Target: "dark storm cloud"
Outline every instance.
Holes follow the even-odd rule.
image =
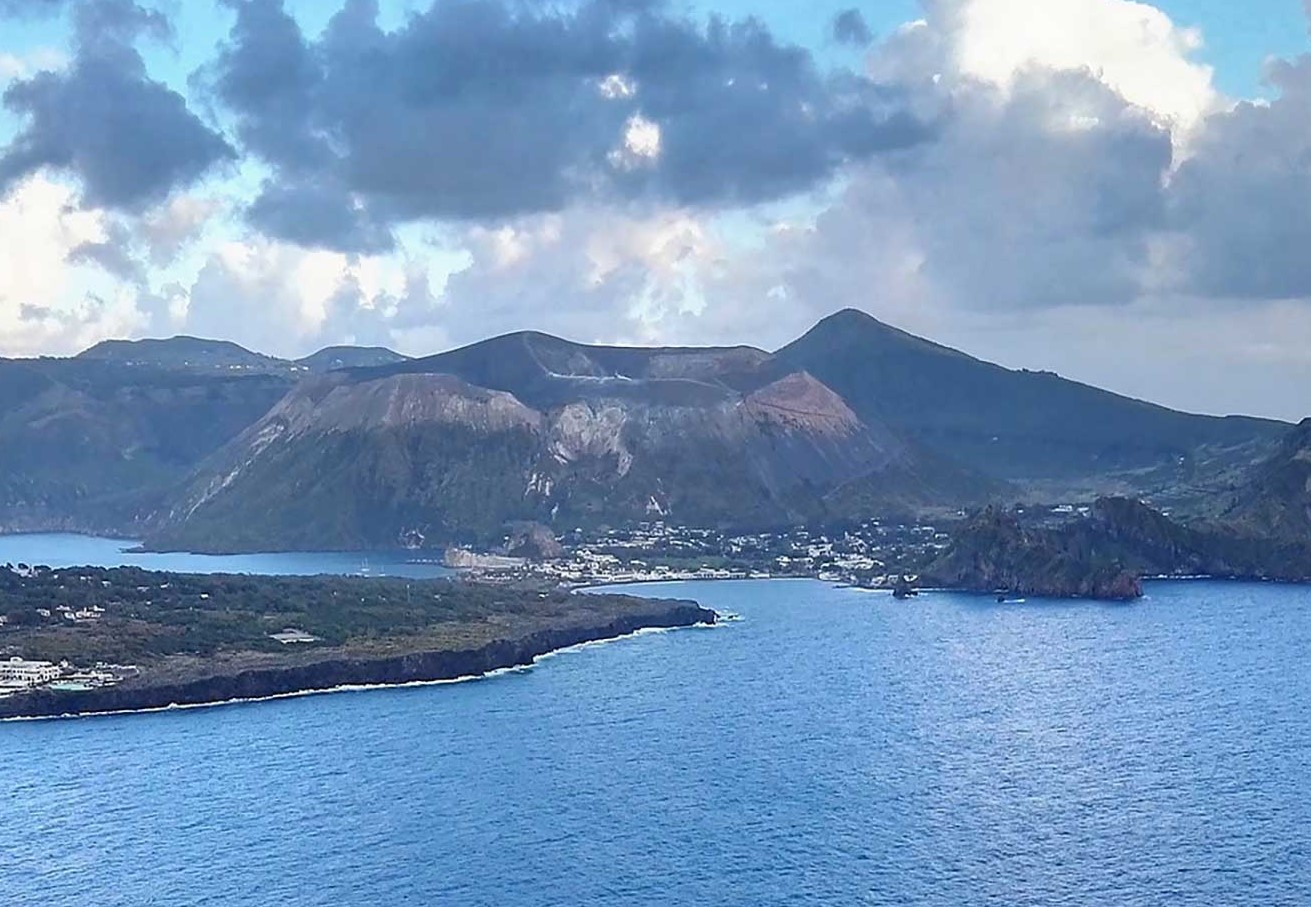
[[[853,8],[841,12],[834,18],[832,26],[832,37],[837,43],[856,47],[865,47],[871,44],[874,39],[873,33],[863,15],[858,9]]]
[[[260,194],[247,212],[250,221],[265,233],[283,238],[302,246],[340,248],[369,253],[387,251],[395,245],[387,225],[375,223],[368,213],[353,206],[350,193],[335,185],[294,184],[266,182]]]
[[[558,210],[581,198],[649,198],[695,205],[747,204],[812,188],[845,162],[921,141],[926,126],[900,111],[897,98],[860,76],[821,74],[807,50],[781,44],[756,21],[693,23],[651,0],[593,0],[563,8],[483,0],[441,0],[391,33],[378,28],[374,3],[350,0],[317,41],[309,42],[278,0],[229,0],[238,18],[220,58],[206,76],[216,96],[237,115],[241,144],[276,168],[276,180],[250,211],[257,225],[297,242],[348,249],[375,246],[385,226],[406,220],[487,218]],[[625,138],[632,123],[652,124],[659,129],[659,152],[625,153]],[[312,211],[327,216],[311,227],[303,223]]]
[[[71,249],[68,255],[68,261],[73,264],[84,263],[96,265],[122,280],[140,287],[146,285],[145,267],[131,254],[132,237],[126,224],[111,221],[106,227],[106,235],[102,240],[84,243]]]
[[[236,156],[232,148],[189,110],[183,97],[161,83],[150,79],[134,43],[139,36],[166,37],[170,30],[163,16],[126,0],[87,0],[74,8],[74,60],[65,72],[44,72],[12,84],[3,94],[4,105],[25,120],[25,127],[0,154],[0,192],[44,166],[74,174],[81,179],[85,204],[123,210],[134,210],[166,197],[172,189],[192,183],[216,163]]]
[[[1281,95],[1269,104],[1240,103],[1233,110],[1212,116],[1198,138],[1192,153],[1172,180],[1169,191],[1171,220],[1180,257],[1174,263],[1187,291],[1217,297],[1278,299],[1311,297],[1311,166],[1311,57],[1292,63],[1277,64],[1269,77]]]

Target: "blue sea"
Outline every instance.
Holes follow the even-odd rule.
[[[384,575],[415,579],[448,576],[452,571],[440,566],[441,555],[430,551],[320,552],[268,553],[229,555],[206,555],[187,553],[155,553],[138,551],[139,542],[69,534],[0,535],[0,564],[24,564],[54,567],[93,566],[133,566],[153,570],[208,574],[224,573],[262,575]]]
[[[1308,903],[1311,884],[1311,590],[1211,583],[1159,583],[1137,604],[1009,603],[943,593],[900,604],[885,596],[804,580],[626,586],[628,592],[692,598],[742,617],[719,628],[646,635],[551,656],[529,670],[459,685],[345,693],[145,715],[0,724],[1,905],[297,905],[898,905],[1267,905]]]

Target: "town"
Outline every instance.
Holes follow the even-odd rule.
[[[564,533],[553,556],[516,556],[512,546],[504,546],[511,553],[482,555],[462,550],[451,551],[446,560],[448,566],[465,569],[473,580],[504,583],[533,580],[569,587],[661,581],[801,577],[876,589],[893,589],[904,577],[913,576],[950,543],[950,533],[934,525],[872,520],[846,526],[784,529],[748,533],[669,525],[661,520],[594,532],[577,529]]]

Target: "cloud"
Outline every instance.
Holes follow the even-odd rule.
[[[497,227],[471,227],[462,239],[471,256],[468,266],[449,277],[442,299],[443,328],[451,340],[468,340],[532,327],[586,340],[656,342],[669,335],[672,323],[703,307],[699,282],[726,249],[712,227],[691,211],[672,210],[646,215],[628,214],[600,207],[586,207],[555,214],[525,216]]]
[[[0,204],[0,235],[6,238],[0,246],[0,355],[33,355],[76,351],[106,337],[128,335],[144,327],[145,319],[136,308],[132,291],[121,287],[97,267],[86,267],[69,258],[74,249],[104,243],[110,225],[103,214],[77,211],[73,189],[37,175],[19,183]]]
[[[1305,251],[1311,247],[1311,123],[1311,57],[1274,66],[1270,79],[1281,94],[1269,104],[1243,103],[1210,119],[1196,140],[1189,159],[1182,164],[1170,185],[1170,231],[1160,240],[1160,282],[1166,290],[1233,299],[1286,299],[1311,297],[1311,261]]]
[[[140,241],[144,244],[151,263],[157,266],[166,266],[174,262],[181,253],[202,234],[208,224],[224,211],[225,205],[218,199],[193,195],[179,194],[172,197],[169,202],[156,208],[138,220],[136,226]]]
[[[758,22],[712,19],[703,26],[673,14],[661,3],[594,0],[562,8],[477,0],[436,3],[393,32],[380,29],[371,3],[349,1],[317,40],[308,40],[278,0],[230,0],[238,19],[208,80],[216,97],[236,115],[241,146],[271,165],[275,175],[249,212],[254,223],[274,235],[307,245],[367,251],[385,247],[387,230],[406,221],[491,219],[560,211],[581,202],[639,200],[653,204],[721,206],[747,204],[811,189],[833,176],[844,163],[923,141],[929,128],[903,111],[895,94],[855,74],[824,75],[805,49],[781,44]]]
[[[1131,101],[1085,66],[1028,64],[999,82],[961,70],[958,46],[975,40],[949,17],[912,27],[875,50],[871,63],[882,81],[905,85],[905,100],[937,127],[933,140],[846,165],[840,190],[818,211],[802,209],[762,235],[758,244],[725,243],[711,213],[692,207],[666,209],[697,225],[676,270],[653,265],[649,245],[626,249],[631,270],[614,268],[624,279],[586,280],[593,249],[625,222],[639,235],[660,236],[660,219],[652,212],[615,212],[603,217],[592,208],[572,209],[537,229],[568,240],[517,242],[514,267],[496,267],[497,257],[475,250],[473,268],[450,281],[450,312],[513,305],[521,325],[577,324],[583,337],[611,318],[608,339],[634,335],[657,339],[781,342],[840,305],[866,306],[897,319],[929,320],[949,312],[1003,313],[1080,306],[1126,305],[1138,299],[1154,273],[1158,237],[1167,220],[1167,179],[1174,162],[1173,132],[1150,111]],[[550,299],[569,299],[577,315],[554,312]],[[1081,0],[1066,7],[1077,14]]]
[[[67,58],[60,52],[50,48],[43,48],[24,54],[0,53],[0,85],[17,79],[30,77],[35,71],[59,69],[67,65]]]
[[[866,47],[874,41],[874,34],[859,9],[853,8],[840,12],[834,19],[832,25],[832,37],[837,43],[855,47]]]
[[[1211,68],[1194,60],[1203,43],[1200,32],[1176,25],[1165,12],[1153,6],[1130,0],[923,0],[926,17],[911,33],[903,34],[901,42],[932,46],[952,72],[1009,90],[1029,70],[1084,73],[1106,85],[1129,103],[1150,112],[1160,125],[1186,130],[1216,108],[1218,99],[1213,85]]]
[[[74,57],[66,71],[44,71],[10,84],[3,94],[4,105],[26,121],[24,127],[0,155],[0,191],[7,191],[23,178],[44,168],[77,176],[82,186],[82,200],[85,205],[135,212],[164,199],[176,188],[190,185],[218,163],[235,158],[235,152],[220,135],[207,127],[189,110],[183,97],[147,75],[144,61],[133,44],[140,35],[167,36],[169,27],[162,15],[125,0],[88,0],[74,8]]]
[[[1171,182],[1180,134],[1199,125],[1188,118],[1215,99],[1208,82],[1198,89],[1194,77],[1210,75],[1189,59],[1193,42],[1159,13],[1117,0],[1036,0],[1023,4],[984,0],[934,1],[925,19],[874,48],[869,63],[877,84],[902,86],[900,96],[917,121],[935,123],[933,139],[845,164],[840,190],[817,211],[801,209],[753,244],[727,243],[712,211],[690,203],[643,211],[576,205],[551,218],[518,220],[472,244],[473,265],[449,282],[447,316],[458,320],[462,311],[494,312],[497,326],[571,327],[582,337],[779,342],[841,305],[866,306],[900,320],[947,322],[951,312],[1004,314],[1079,306],[1126,306],[1145,296],[1158,280],[1162,232],[1169,228]],[[991,64],[980,57],[981,41],[1004,22],[1017,33],[1031,26],[1054,39],[1051,47],[1016,37]],[[656,243],[616,248],[621,264],[603,281],[589,277],[597,248],[622,230]],[[683,256],[672,270],[652,254],[671,219],[684,225]],[[1150,106],[1143,90],[1176,76],[1193,102]],[[666,155],[671,136],[666,123],[655,116],[647,147]],[[1138,80],[1122,57],[1136,49],[1153,78]],[[1069,48],[1080,27],[1096,33],[1080,58]],[[617,150],[614,158],[633,171],[645,160]],[[630,92],[627,78],[609,89],[620,96]],[[506,249],[513,250],[511,266],[500,263]]]
[[[430,291],[425,267],[402,256],[358,256],[323,250],[306,250],[290,244],[257,238],[224,243],[209,255],[190,286],[172,288],[171,329],[201,336],[223,337],[261,351],[292,357],[302,356],[330,344],[345,343],[390,345],[398,333],[433,324],[436,302]]]

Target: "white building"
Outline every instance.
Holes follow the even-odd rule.
[[[314,636],[303,630],[296,628],[285,628],[282,632],[274,634],[270,634],[270,637],[284,645],[299,644],[311,644],[320,641],[318,637]]]
[[[27,661],[17,656],[5,661],[0,661],[0,688],[21,689],[50,682],[60,677],[63,671],[59,666],[49,662],[39,661]]]

